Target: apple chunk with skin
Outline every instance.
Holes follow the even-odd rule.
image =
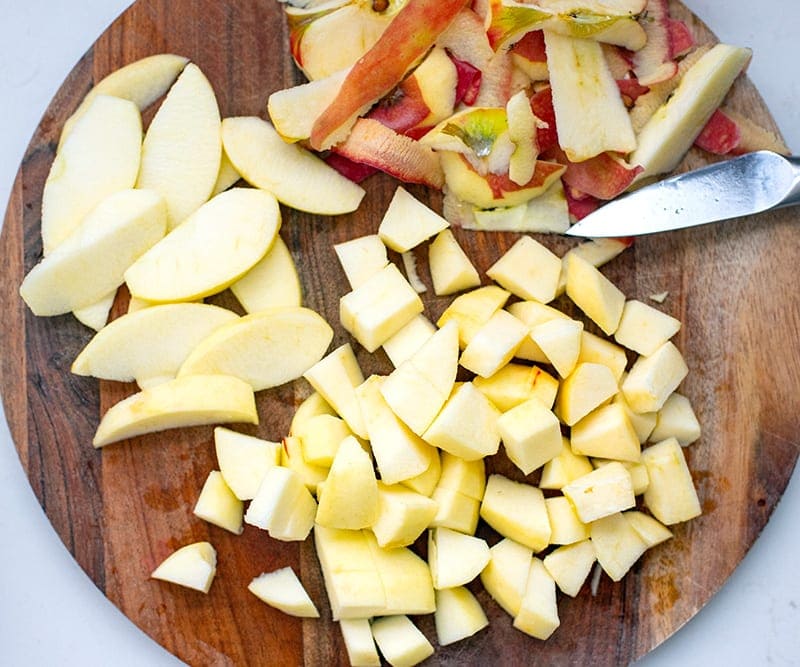
[[[276,198],[267,192],[247,188],[235,188],[218,195],[195,211],[182,225],[171,232],[127,269],[125,279],[133,296],[156,303],[196,300],[223,290],[242,276],[263,257],[273,244],[281,223],[280,210]]]
[[[319,612],[292,568],[286,567],[275,571],[262,574],[252,580],[247,589],[264,602],[290,615],[305,618],[319,618]]]
[[[171,554],[152,572],[151,577],[157,579],[173,583],[205,593],[208,592],[215,576],[217,559],[214,547],[209,542],[197,542],[183,546]]]
[[[114,405],[103,415],[92,443],[97,448],[125,439],[167,429],[226,422],[259,423],[253,391],[249,384],[235,377],[223,375],[194,375],[169,381],[134,394]]]

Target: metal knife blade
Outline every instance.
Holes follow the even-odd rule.
[[[675,176],[631,192],[611,201],[575,224],[565,234],[589,238],[634,236],[678,229],[759,213],[771,209],[800,203],[800,157],[786,157],[770,151],[757,151]]]

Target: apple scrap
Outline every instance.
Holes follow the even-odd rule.
[[[405,183],[421,183],[445,193],[444,218],[468,229],[558,232],[639,181],[672,172],[693,145],[718,155],[733,155],[760,149],[788,152],[780,137],[720,105],[752,54],[748,49],[722,44],[696,44],[688,25],[670,16],[668,0],[584,0],[577,10],[573,2],[494,0],[478,3],[395,0],[384,3],[290,0],[284,4],[292,56],[309,83],[271,93],[266,109],[275,129],[284,141],[322,150],[328,163],[356,182],[380,169]]]

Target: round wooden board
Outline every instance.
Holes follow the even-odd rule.
[[[268,93],[302,81],[288,54],[286,28],[279,2],[236,0],[139,0],[110,27],[78,63],[50,105],[27,150],[12,193],[0,242],[0,306],[5,314],[0,329],[0,387],[11,432],[31,484],[56,531],[92,580],[134,623],[182,660],[194,665],[348,664],[343,644],[327,605],[312,544],[280,543],[250,525],[237,537],[193,517],[192,507],[206,475],[216,466],[210,427],[147,436],[96,451],[90,443],[101,412],[135,388],[71,375],[70,363],[92,334],[71,317],[34,318],[17,295],[22,276],[40,259],[40,198],[62,125],[94,83],[114,69],[146,55],[167,51],[188,56],[203,69],[216,90],[222,115],[264,115]],[[676,341],[692,370],[681,390],[691,398],[703,427],[703,438],[686,450],[704,511],[703,517],[675,528],[675,539],[647,553],[620,584],[603,577],[595,597],[586,588],[576,600],[560,597],[561,628],[545,643],[513,630],[510,619],[477,584],[474,588],[491,621],[490,628],[463,642],[439,650],[426,664],[625,664],[647,653],[690,619],[722,585],[759,535],[787,484],[799,453],[796,440],[800,410],[800,350],[791,344],[800,325],[800,294],[785,287],[793,284],[800,255],[796,212],[786,210],[725,224],[642,239],[603,270],[632,299],[668,290],[663,309],[684,322]],[[338,299],[348,288],[333,251],[332,243],[374,232],[397,183],[377,175],[366,182],[367,195],[359,212],[333,220],[284,209],[283,236],[298,263],[308,305],[338,324]],[[220,571],[208,596],[149,579],[151,570],[176,547],[203,538],[217,547]],[[298,621],[261,603],[245,589],[253,575],[292,564],[322,609],[322,620]],[[247,431],[275,441],[285,435],[294,409],[310,390],[300,381],[258,395],[262,425]],[[513,243],[517,235],[459,233],[458,237],[482,272]],[[760,97],[747,79],[741,79],[728,100],[733,107],[776,130]],[[371,355],[356,347],[365,373],[390,371],[383,353]],[[680,4],[674,3],[672,13],[688,22],[701,42],[713,38],[706,28]],[[450,300],[424,295],[428,315],[435,320]],[[575,242],[555,237],[539,238],[560,254]],[[708,158],[693,149],[680,168],[698,167]],[[440,197],[412,186],[412,193],[438,209]],[[431,616],[416,619],[428,638],[436,642]],[[499,456],[489,466],[519,478]],[[430,284],[423,253],[418,256],[422,278]],[[349,340],[338,325],[333,346]],[[219,300],[232,306],[229,294]]]

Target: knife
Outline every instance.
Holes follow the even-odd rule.
[[[684,228],[758,213],[776,208],[800,204],[800,156],[786,157],[770,151],[757,151],[674,176],[621,196],[607,203],[569,228],[564,234],[589,238],[634,236]]]

